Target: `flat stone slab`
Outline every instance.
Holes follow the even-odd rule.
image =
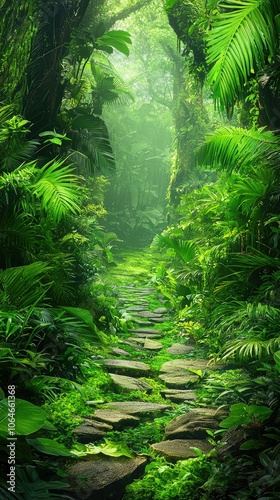
[[[193,385],[195,383],[200,379],[197,375],[189,375],[190,372],[176,372],[174,373],[164,373],[159,375],[159,377],[165,384],[168,388],[180,388],[184,389],[189,386]]]
[[[197,453],[191,448],[193,447],[201,449],[205,453],[209,453],[213,447],[205,440],[187,440],[176,439],[164,441],[151,445],[151,449],[156,452],[165,457],[167,461],[170,461],[174,463],[180,460],[197,457]]]
[[[144,372],[149,372],[151,367],[147,364],[143,362],[126,360],[114,359],[105,359],[101,361],[105,366],[111,369],[115,369],[119,370],[135,372],[139,373]]]
[[[142,312],[144,311],[144,307],[142,305],[140,306],[131,306],[126,309],[128,311]]]
[[[158,351],[162,349],[162,343],[152,340],[151,339],[146,337],[144,338],[137,338],[131,337],[127,340],[131,340],[138,343],[142,344],[144,349]]]
[[[213,408],[195,408],[186,413],[175,418],[168,423],[165,430],[166,439],[202,439],[208,436],[206,429],[215,430],[219,428],[219,421],[229,413],[225,411]]]
[[[138,328],[130,330],[130,333],[144,333],[148,335],[153,334],[158,334],[160,333],[159,330],[158,330],[154,328]]]
[[[160,334],[151,334],[139,333],[135,333],[136,338],[135,336],[134,340],[136,341],[137,337],[140,338],[146,338],[153,339],[157,338],[158,339],[162,337],[162,335]]]
[[[194,348],[193,346],[189,346],[179,343],[174,343],[173,345],[166,349],[166,352],[170,354],[181,355],[186,354],[192,351]]]
[[[144,321],[139,319],[134,318],[133,321],[134,322],[138,324],[138,325],[142,325],[143,327],[146,326],[151,326],[153,323],[150,321],[146,321],[148,320]]]
[[[162,412],[173,408],[169,405],[167,405],[152,403],[133,401],[129,402],[115,402],[107,403],[105,406],[106,409],[112,409],[118,412],[123,412],[130,415],[143,415],[153,413]]]
[[[174,402],[181,402],[195,400],[197,399],[197,396],[195,392],[191,390],[166,389],[168,390],[165,390],[161,391],[161,395],[167,399],[169,399]]]
[[[140,346],[139,344],[135,343],[137,339],[134,339],[133,337],[133,342],[128,340],[124,342],[126,343],[124,344],[126,344],[132,347],[136,350],[141,351],[145,351],[144,347]]]
[[[154,323],[163,323],[167,321],[170,321],[170,317],[155,317],[151,318],[151,321]]]
[[[112,425],[107,424],[103,422],[100,422],[96,420],[88,419],[84,419],[84,422],[78,427],[71,432],[77,437],[78,442],[85,444],[92,442],[105,436],[107,432],[113,429]]]
[[[109,373],[109,375],[116,386],[119,387],[124,390],[131,391],[144,391],[148,393],[152,393],[152,388],[147,382],[131,377]]]
[[[168,312],[168,309],[165,307],[159,307],[153,310],[153,312],[157,314],[164,314]]]
[[[121,429],[128,426],[134,426],[139,424],[139,418],[130,414],[120,411],[116,409],[99,409],[94,411],[93,417],[97,420],[107,423],[111,425],[116,429]]]
[[[162,316],[159,314],[157,314],[151,311],[142,311],[144,310],[137,312],[137,316],[138,316],[151,319],[155,318],[159,318]]]
[[[176,359],[167,362],[163,364],[160,370],[161,373],[164,372],[172,373],[180,371],[192,369],[197,370],[219,370],[225,368],[225,365],[217,364],[208,364],[208,360],[198,359]]]
[[[130,355],[130,353],[129,353],[123,349],[119,348],[114,348],[114,347],[110,349],[113,354],[121,356],[125,356],[129,357]]]
[[[79,500],[104,500],[108,499],[121,500],[123,497],[126,485],[143,474],[147,459],[141,455],[134,458],[120,457],[105,457],[88,461],[82,461],[72,465],[68,469],[68,475],[67,480],[70,484],[70,488],[66,490],[70,495]]]

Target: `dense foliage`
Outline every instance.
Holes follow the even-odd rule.
[[[82,0],[56,1],[26,0],[19,2],[1,1],[0,5],[1,55],[0,84],[0,209],[0,448],[3,453],[0,463],[0,496],[6,499],[67,498],[65,473],[52,457],[82,457],[93,454],[131,457],[131,450],[151,456],[143,478],[128,486],[124,499],[277,499],[279,491],[280,347],[280,232],[279,135],[280,95],[279,0],[171,0],[99,1]],[[229,413],[218,432],[208,433],[215,450],[208,456],[197,450],[198,457],[172,465],[150,453],[149,443],[161,439],[166,422],[176,413],[122,434],[113,432],[109,441],[88,448],[76,444],[71,430],[90,413],[87,400],[126,397],[114,394],[107,375],[96,364],[97,357],[116,341],[119,331],[128,332],[129,318],[122,316],[115,303],[121,278],[108,274],[109,265],[115,265],[112,248],[120,239],[134,246],[148,245],[154,236],[151,251],[140,257],[139,275],[146,271],[153,252],[158,257],[151,280],[175,314],[175,325],[168,325],[167,346],[178,336],[195,340],[197,352],[236,368],[218,376],[197,372],[200,382],[198,405],[222,405]],[[17,494],[6,491],[8,389],[17,397]],[[131,399],[162,402],[160,382],[151,380],[153,395],[132,393]],[[169,357],[160,353],[149,361],[154,371]],[[127,272],[139,265],[134,253],[132,264],[126,260]],[[131,51],[132,38],[134,47],[127,66],[123,63]],[[177,49],[170,26],[178,37]],[[244,437],[241,445],[238,440],[239,431]],[[229,453],[223,441],[232,445]],[[184,404],[178,412],[188,411]]]

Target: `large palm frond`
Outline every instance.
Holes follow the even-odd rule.
[[[1,227],[0,234],[0,263],[3,268],[12,266],[21,263],[28,263],[35,257],[33,255],[36,244],[38,245],[38,229],[29,219],[28,215],[14,212],[10,212],[2,209],[0,220]]]
[[[31,187],[32,192],[41,200],[41,204],[43,209],[50,213],[55,221],[58,222],[66,215],[70,212],[73,213],[77,213],[80,211],[79,202],[81,195],[81,188],[78,183],[79,177],[73,173],[73,167],[64,164],[64,160],[48,162],[37,174],[36,181]]]
[[[238,94],[250,76],[256,69],[263,68],[267,57],[275,55],[278,42],[277,24],[275,18],[279,12],[280,0],[227,0],[219,5],[224,10],[213,20],[213,26],[209,33],[208,44],[208,64],[214,64],[209,73],[209,80],[214,86],[214,96],[221,106],[231,106],[235,101]]]
[[[78,151],[84,151],[79,155],[75,155],[75,159],[79,165],[80,163],[79,156],[84,158],[85,162],[84,166],[88,172],[97,170],[105,172],[114,170],[115,166],[114,158],[110,142],[107,128],[105,122],[100,118],[85,112],[76,115],[72,122],[72,131],[73,147]]]
[[[230,126],[225,126],[218,129],[210,135],[206,136],[205,141],[200,147],[197,152],[197,159],[200,164],[212,166],[220,166],[224,169],[230,170],[242,167],[244,170],[248,165],[252,165],[261,162],[271,166],[276,166],[276,158],[280,151],[280,142],[279,137],[263,128],[249,130],[242,128]]]
[[[20,309],[34,306],[36,304],[43,304],[46,300],[47,286],[42,286],[42,276],[45,275],[49,268],[45,262],[36,262],[27,266],[21,266],[7,269],[0,274],[0,288],[3,298],[2,303]]]
[[[159,248],[167,247],[168,248],[172,248],[179,257],[185,262],[193,261],[197,255],[197,249],[195,245],[190,241],[185,240],[181,238],[175,237],[171,237],[166,235],[160,234],[162,235],[158,235],[154,238],[153,245]]]

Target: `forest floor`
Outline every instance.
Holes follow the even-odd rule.
[[[199,457],[202,461],[204,455],[209,453],[213,447],[209,434],[219,428],[219,421],[226,415],[215,403],[215,394],[206,388],[211,380],[219,384],[224,373],[229,380],[233,370],[225,370],[225,366],[210,364],[203,349],[196,346],[192,339],[182,335],[173,321],[174,313],[168,300],[156,290],[154,275],[158,259],[150,250],[144,249],[140,251],[124,252],[117,266],[112,267],[109,273],[109,282],[118,287],[118,308],[121,320],[125,320],[127,328],[115,333],[107,355],[102,355],[95,361],[107,378],[102,399],[95,397],[93,401],[87,401],[88,413],[79,426],[73,431],[79,443],[99,443],[99,455],[95,455],[95,460],[84,460],[72,465],[69,470],[72,491],[77,499],[135,499],[135,482],[125,490],[127,484],[139,477],[148,477],[150,464],[157,460],[172,464],[178,464],[190,458]],[[154,498],[153,493],[146,492],[145,498]]]

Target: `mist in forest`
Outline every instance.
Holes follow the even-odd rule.
[[[122,91],[117,100],[104,106],[103,114],[108,130],[116,162],[116,172],[112,175],[105,199],[105,203],[108,213],[106,229],[115,232],[122,241],[123,246],[144,246],[151,243],[154,236],[166,227],[166,194],[170,177],[170,166],[173,136],[172,115],[173,93],[173,64],[168,52],[176,50],[176,36],[169,26],[166,14],[160,5],[153,13],[147,8],[117,24],[116,29],[126,30],[131,34],[132,44],[129,57],[116,52],[109,57]]]

